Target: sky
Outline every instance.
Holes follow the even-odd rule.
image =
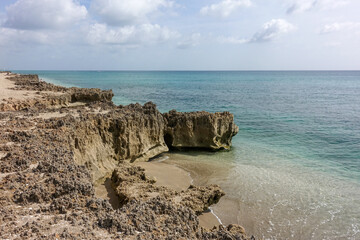
[[[0,0],[0,69],[17,70],[360,70],[360,0],[354,0],[130,0]]]

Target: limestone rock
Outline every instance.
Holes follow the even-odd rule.
[[[164,113],[164,117],[167,121],[167,128],[165,134],[165,141],[169,147],[180,148],[201,148],[218,150],[216,149],[230,149],[232,137],[238,133],[239,129],[235,124],[233,114],[226,112],[219,113],[199,112],[182,113],[173,110],[168,113]]]
[[[75,121],[76,125],[75,132],[73,136],[75,152],[75,157],[78,164],[86,165],[92,169],[93,177],[96,179],[113,170],[119,161],[133,162],[134,161],[146,161],[168,150],[163,137],[164,135],[165,122],[160,112],[156,109],[156,105],[152,103],[148,103],[143,106],[139,104],[132,104],[124,107],[120,107],[113,109],[106,114],[101,114],[95,115],[87,114],[79,121]]]
[[[6,103],[0,103],[0,111],[10,111],[33,110],[67,107],[73,103],[88,103],[101,102],[113,105],[111,101],[114,95],[112,90],[103,90],[95,88],[90,89],[84,88],[68,88],[54,85],[40,80],[38,75],[12,75],[7,78],[15,83],[14,90],[18,90],[37,91],[39,97],[25,100],[21,100],[5,99]]]
[[[181,200],[181,204],[190,208],[196,212],[198,214],[200,214],[207,210],[210,206],[215,204],[219,202],[220,198],[224,196],[225,194],[221,188],[217,185],[211,185],[203,187],[195,186],[191,185],[186,191],[184,191],[180,194]]]
[[[69,92],[71,93],[71,102],[86,102],[105,101],[111,101],[114,95],[112,91],[113,90],[102,90],[94,88],[90,89],[74,88],[70,88]]]
[[[143,202],[156,197],[160,197],[169,201],[176,205],[177,204],[190,208],[198,215],[199,215],[208,209],[211,205],[216,204],[225,193],[221,189],[219,186],[215,185],[200,187],[191,185],[187,190],[179,192],[166,187],[154,185],[154,180],[147,177],[143,168],[127,164],[123,164],[115,169],[111,178],[115,192],[116,192],[122,205],[126,204],[132,200],[143,201]]]
[[[30,74],[26,75],[21,75],[17,74],[9,77],[7,78],[15,82],[15,89],[18,90],[23,90],[42,91],[63,92],[67,91],[68,89],[69,88],[59,86],[49,83],[46,82],[39,79],[38,75],[34,75]]]

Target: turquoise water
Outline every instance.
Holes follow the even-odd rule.
[[[224,201],[214,208],[215,213],[226,223],[235,221],[245,226],[248,232],[267,239],[360,239],[360,71],[306,72],[87,72],[26,71],[26,73],[35,73],[49,81],[67,86],[90,87],[113,89],[115,96],[113,101],[117,104],[142,103],[153,101],[163,113],[172,109],[180,111],[191,111],[204,110],[212,112],[227,111],[234,113],[236,123],[240,128],[240,132],[233,140],[233,151],[204,154],[189,153],[174,157],[171,161],[197,173],[201,183],[219,183],[228,194]],[[196,171],[201,166],[206,166],[207,172]],[[226,210],[229,205],[233,206],[232,210]]]

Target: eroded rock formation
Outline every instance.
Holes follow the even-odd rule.
[[[38,78],[38,75],[10,75],[9,79],[13,81],[15,85],[14,90],[36,91],[36,97],[26,100],[6,99],[6,103],[0,103],[0,111],[10,111],[33,110],[37,110],[53,108],[60,108],[72,106],[73,103],[82,104],[92,102],[101,102],[113,105],[111,101],[114,95],[112,90],[107,90],[80,88],[67,88],[48,83],[43,81]]]
[[[173,110],[168,113],[165,113],[164,116],[167,121],[167,126],[165,140],[169,147],[182,148],[202,148],[218,150],[219,149],[230,149],[232,137],[238,133],[239,129],[235,124],[233,115],[228,112],[217,113],[199,112],[184,113]]]
[[[110,100],[112,96],[112,92],[90,89],[80,90],[81,94],[73,98],[74,91],[39,81],[36,77],[16,76],[22,89],[40,92],[41,98],[33,101],[17,101],[15,108],[11,100],[3,104],[0,116],[0,239],[248,239],[243,229],[238,225],[222,226],[209,230],[200,227],[197,215],[212,204],[216,203],[224,193],[218,186],[198,187],[192,186],[183,192],[177,192],[167,188],[155,186],[154,181],[146,176],[143,169],[133,166],[130,162],[137,160],[146,160],[160,153],[168,150],[164,140],[165,132],[169,129],[167,124],[175,120],[161,114],[151,102],[144,105],[115,106]],[[121,209],[113,209],[107,200],[100,199],[95,196],[93,181],[112,173],[113,188],[120,197],[122,205]],[[232,126],[228,132],[224,126],[215,132],[231,137],[236,132]],[[192,116],[195,125],[201,126],[203,122]],[[229,114],[224,114],[224,122],[228,122],[231,118]],[[219,141],[230,146],[229,142],[220,138]],[[51,89],[55,94],[45,93]],[[222,116],[215,114],[217,120]]]
[[[197,187],[192,185],[184,191],[179,192],[162,186],[155,186],[154,184],[155,180],[147,177],[143,168],[136,166],[124,164],[120,167],[115,169],[111,178],[115,190],[118,195],[122,205],[123,205],[133,200],[142,201],[146,201],[155,197],[159,197],[168,201],[176,205],[180,205],[188,207],[194,211],[198,215],[204,212],[210,206],[217,203],[225,193],[216,185],[212,185],[204,187]]]
[[[104,110],[103,114],[86,114],[78,123],[73,136],[74,144],[75,159],[78,164],[85,165],[92,169],[93,179],[97,179],[112,171],[119,161],[133,162],[134,161],[145,161],[169,150],[165,143],[163,138],[164,134],[165,123],[161,114],[153,103],[148,103],[143,106],[139,104],[133,104],[126,106],[115,107],[111,109]]]

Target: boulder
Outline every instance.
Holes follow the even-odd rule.
[[[167,123],[167,128],[165,132],[165,141],[168,146],[174,148],[200,148],[217,150],[220,149],[229,149],[231,146],[232,137],[238,133],[239,129],[235,124],[233,114],[226,112],[209,113],[204,111],[198,112],[194,112],[184,113],[173,110],[168,113],[163,114],[164,117]]]
[[[90,102],[103,101],[101,102],[107,101],[111,101],[114,95],[112,91],[113,90],[103,90],[95,88],[87,89],[89,88],[70,88],[71,96],[71,102]]]

